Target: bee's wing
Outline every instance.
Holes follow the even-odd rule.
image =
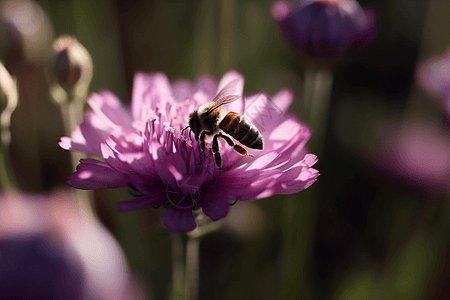
[[[235,101],[241,97],[238,95],[233,95],[234,92],[239,80],[237,79],[236,79],[229,82],[217,95],[213,100],[213,102],[215,102],[204,114],[208,115],[209,114],[216,109],[221,106]]]
[[[240,80],[237,79],[230,81],[227,85],[222,88],[217,95],[213,100],[213,102],[219,103],[223,101],[224,96],[230,95],[234,94],[235,90],[236,87],[239,81]]]

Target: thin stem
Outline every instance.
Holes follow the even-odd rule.
[[[182,238],[180,233],[171,233],[172,247],[172,279],[173,283],[172,290],[172,295],[171,299],[175,299],[180,297],[183,293],[184,273],[185,272],[183,256],[184,256],[184,247]]]
[[[282,299],[298,299],[299,295],[304,299],[314,299],[314,291],[310,280],[309,271],[313,244],[318,202],[320,198],[321,184],[320,180],[299,195],[287,195],[284,204],[284,219],[283,224],[284,246],[283,252],[284,258],[284,268],[283,289],[281,295]],[[310,114],[305,117],[313,131],[313,134],[308,144],[308,148],[320,158],[320,153],[322,152],[331,93],[333,75],[327,70],[309,69],[305,71],[304,88],[304,111]]]
[[[300,114],[302,115],[298,116],[303,120],[309,120],[311,107],[312,107],[312,103],[314,100],[314,84],[316,75],[316,71],[315,69],[307,68],[304,73],[303,86],[302,111],[301,109]]]
[[[200,239],[196,238],[188,238],[186,250],[186,260],[185,291],[185,300],[194,300],[198,299],[199,277],[199,249]]]
[[[70,136],[72,132],[77,128],[75,127],[79,124],[78,122],[80,109],[78,108],[79,104],[70,102],[60,105],[61,112],[63,119],[64,127],[66,136]],[[82,153],[72,151],[70,152],[72,169],[75,171],[76,167],[78,164],[80,159],[84,157]]]
[[[14,184],[12,182],[11,177],[12,179],[9,157],[9,153],[8,149],[2,146],[0,150],[0,177],[1,187],[2,191],[10,190],[14,188]]]
[[[316,155],[320,155],[322,151],[328,116],[328,112],[332,87],[333,75],[330,70],[317,69],[319,70],[315,70],[312,85],[308,87],[312,90],[312,98],[308,100],[311,104],[309,118],[309,124],[313,130],[313,134],[309,143],[309,147]]]
[[[87,89],[84,89],[85,93],[75,94],[73,99],[69,100],[68,94],[59,85],[55,85],[50,89],[50,93],[56,103],[60,108],[62,116],[65,134],[67,136],[71,136],[72,133],[81,122],[83,114],[83,108],[87,94]],[[79,205],[90,217],[94,217],[94,198],[93,191],[89,190],[78,190],[77,188],[74,192]],[[70,151],[72,170],[75,171],[80,159],[84,157],[84,154],[72,151]]]
[[[283,211],[284,215],[283,226],[283,271],[281,299],[290,300],[299,299],[299,295],[302,295],[301,299],[314,299],[313,294],[311,277],[309,273],[315,229],[317,204],[314,197],[310,196],[312,189],[316,187],[313,186],[302,192],[300,197],[297,195],[286,195],[283,204]]]

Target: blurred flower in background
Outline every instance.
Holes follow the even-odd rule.
[[[384,130],[380,130],[380,135],[369,144],[370,152],[372,158],[377,167],[394,176],[407,184],[411,184],[417,190],[425,191],[430,189],[434,190],[438,189],[443,190],[448,189],[450,181],[450,136],[446,130],[431,122],[408,119],[401,121],[389,122],[384,125]]]
[[[421,88],[441,103],[446,110],[450,112],[450,64],[450,50],[441,55],[428,58],[424,60],[418,65],[416,73],[416,79]]]
[[[0,200],[0,298],[12,299],[145,299],[145,293],[142,287],[136,284],[130,274],[120,246],[106,229],[98,221],[91,219],[79,208],[69,192],[60,190],[47,197],[14,193],[3,195]]]
[[[80,264],[80,258],[71,244],[47,222],[42,204],[45,205],[45,199],[37,197],[15,194],[8,194],[0,199],[0,294],[3,299],[80,299],[85,278],[84,271]]]
[[[1,59],[5,61],[8,68],[13,68],[24,61],[33,63],[45,61],[50,53],[50,47],[53,36],[53,31],[50,20],[39,5],[33,1],[25,0],[5,0],[0,3],[0,37],[2,42],[0,48]]]
[[[368,46],[374,41],[378,33],[376,22],[376,14],[374,10],[367,9],[363,10],[355,0],[299,0],[294,3],[282,0],[274,3],[272,7],[272,16],[278,23],[282,33],[291,46],[308,62],[312,61],[316,65],[320,66],[331,67],[342,62],[346,59]]]
[[[143,195],[139,198],[119,203],[119,208],[123,211],[135,210],[163,205],[168,208],[162,217],[163,224],[171,231],[190,231],[196,227],[192,211],[199,205],[211,220],[216,221],[225,217],[229,210],[229,206],[237,200],[251,200],[265,198],[275,194],[287,194],[296,193],[305,189],[315,182],[319,174],[312,167],[317,160],[316,156],[307,153],[304,147],[311,134],[310,130],[291,115],[285,113],[292,101],[293,95],[287,91],[281,91],[270,100],[264,93],[242,98],[244,79],[241,74],[231,71],[224,75],[218,85],[211,78],[202,77],[195,83],[179,81],[172,86],[164,74],[148,74],[138,73],[135,77],[132,99],[131,114],[110,91],[93,95],[88,102],[93,111],[86,113],[84,121],[73,134],[71,138],[63,137],[59,145],[64,149],[94,154],[104,158],[105,162],[89,159],[82,160],[75,173],[68,178],[68,183],[77,189],[94,189],[112,187],[130,187]],[[242,114],[252,109],[253,121],[263,117],[265,113],[276,106],[282,113],[276,118],[267,118],[260,129],[264,135],[265,149],[254,153],[255,158],[240,156],[230,147],[222,142],[220,149],[224,164],[220,176],[211,151],[201,154],[198,143],[190,141],[189,132],[180,133],[188,122],[188,115],[201,105],[212,100],[224,86],[237,78],[238,82],[236,94],[242,97],[225,108]]]

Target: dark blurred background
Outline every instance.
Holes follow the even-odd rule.
[[[200,299],[207,299],[406,299],[447,299],[450,295],[450,266],[448,262],[450,239],[448,188],[429,188],[393,172],[372,154],[378,151],[381,132],[401,118],[426,121],[441,126],[446,112],[415,85],[415,69],[421,59],[444,52],[449,47],[450,1],[386,0],[378,1],[360,0],[361,6],[376,8],[381,33],[373,46],[334,70],[334,79],[324,147],[316,167],[322,173],[314,187],[318,197],[310,198],[308,193],[297,195],[300,209],[305,204],[305,209],[298,217],[300,227],[297,265],[288,267],[299,271],[286,274],[284,265],[283,196],[278,196],[251,203],[239,203],[233,207],[221,230],[205,238],[201,244]],[[90,91],[110,90],[126,103],[130,102],[133,77],[137,71],[163,71],[172,80],[182,77],[192,80],[206,72],[218,79],[228,70],[235,69],[245,76],[245,95],[263,91],[272,94],[284,87],[294,90],[295,100],[289,111],[301,115],[304,66],[286,44],[270,14],[272,0],[197,0],[133,1],[43,0],[37,1],[51,22],[55,37],[65,34],[73,35],[89,50],[94,62],[94,75]],[[14,167],[21,189],[32,192],[43,192],[65,184],[65,179],[71,172],[69,153],[58,147],[58,140],[64,133],[59,109],[50,100],[44,74],[44,61],[11,67],[18,79],[20,103],[12,118],[12,138],[11,153]],[[160,226],[160,210],[118,213],[116,202],[132,198],[125,189],[95,191],[96,209],[101,219],[119,241],[133,270],[141,277],[153,299],[164,299],[170,292],[171,252],[169,235]],[[294,285],[286,288],[286,275]]]

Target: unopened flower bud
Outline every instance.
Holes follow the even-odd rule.
[[[52,52],[50,59],[50,68],[52,75],[52,80],[56,83],[68,93],[71,92],[80,95],[87,92],[87,89],[91,81],[93,72],[93,64],[91,56],[84,46],[79,43],[74,37],[66,36],[62,36],[53,43]]]
[[[79,80],[81,75],[81,71],[80,66],[76,64],[73,60],[70,60],[69,53],[69,48],[63,49],[52,57],[52,64],[53,70],[56,74],[59,83],[64,89],[70,90]]]

